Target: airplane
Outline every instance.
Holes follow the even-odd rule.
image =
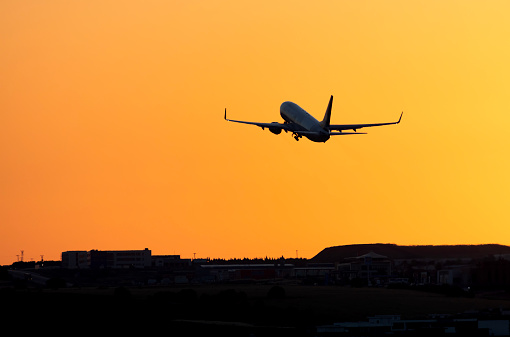
[[[226,107],[224,118],[226,121],[246,124],[259,126],[264,130],[266,127],[271,132],[277,135],[283,131],[290,132],[297,142],[303,136],[314,142],[326,142],[331,136],[340,135],[365,134],[367,133],[358,133],[357,130],[362,128],[395,124],[400,123],[403,113],[402,112],[397,122],[362,124],[348,124],[344,125],[338,124],[330,124],[331,110],[332,108],[333,96],[331,96],[324,118],[320,122],[295,103],[287,101],[281,104],[280,109],[280,115],[285,120],[283,124],[278,122],[266,123],[251,122],[227,119],[226,112]],[[345,130],[352,130],[355,132],[342,132]]]

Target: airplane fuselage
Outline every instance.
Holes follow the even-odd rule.
[[[313,134],[303,134],[310,140],[316,142],[326,142],[330,137],[329,129],[328,131],[321,126],[319,121],[295,103],[287,101],[281,104],[280,109],[280,114],[283,119],[288,123],[293,123],[301,129],[295,131],[306,131],[313,132]]]
[[[303,136],[314,142],[326,142],[333,135],[341,135],[364,134],[356,131],[361,128],[395,124],[400,123],[402,114],[397,122],[376,123],[362,124],[330,124],[333,96],[331,96],[324,116],[323,120],[319,121],[295,103],[288,101],[281,104],[280,109],[280,114],[285,123],[274,122],[266,123],[227,119],[226,107],[224,117],[226,121],[258,126],[263,129],[267,129],[278,136],[282,131],[291,132],[297,142]],[[354,132],[346,132],[346,130],[351,130]]]

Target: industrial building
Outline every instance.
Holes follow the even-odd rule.
[[[96,250],[86,251],[70,251],[62,253],[62,268],[70,269],[83,268],[144,268],[152,266],[151,251],[147,248],[143,250],[103,251]]]
[[[88,262],[88,253],[85,251],[69,251],[67,252],[63,252],[61,257],[62,259],[62,267],[69,269],[75,269],[79,268],[80,269],[89,267]]]

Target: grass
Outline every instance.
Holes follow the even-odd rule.
[[[444,295],[411,290],[378,288],[352,288],[348,287],[284,285],[285,296],[281,298],[267,298],[272,285],[239,285],[207,285],[171,287],[87,288],[45,289],[0,289],[0,300],[9,313],[1,317],[4,324],[32,329],[36,332],[51,331],[57,327],[63,331],[88,333],[92,334],[101,331],[105,333],[150,335],[165,331],[174,336],[214,335],[231,336],[278,336],[307,337],[314,336],[314,326],[344,321],[364,321],[369,316],[377,314],[400,314],[403,319],[425,318],[432,313],[452,314],[475,310],[510,307],[510,301],[494,293],[492,299],[477,297],[472,298],[448,297]]]
[[[200,285],[198,286],[166,287],[144,288],[129,288],[133,297],[142,301],[150,298],[159,292],[172,292],[176,293],[183,289],[194,289],[199,300],[204,295],[214,295],[229,289],[246,294],[249,305],[262,305],[265,310],[271,308],[280,311],[291,311],[310,314],[320,321],[325,322],[351,321],[364,320],[367,316],[379,314],[399,314],[406,319],[424,318],[429,314],[453,314],[471,311],[478,311],[510,307],[510,300],[502,298],[482,298],[476,296],[472,298],[458,297],[449,297],[441,294],[401,289],[336,287],[332,286],[309,286],[291,285],[283,286],[286,296],[282,299],[268,299],[267,294],[272,285]],[[99,289],[86,288],[82,289],[62,289],[57,292],[63,292],[102,295],[113,295],[114,289]]]

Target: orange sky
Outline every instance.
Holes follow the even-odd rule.
[[[327,246],[358,243],[445,244],[510,243],[509,193],[510,189],[510,43],[510,2],[504,1],[198,1],[3,1],[0,5],[0,264],[11,264],[23,248],[26,260],[59,259],[61,251],[100,249],[151,249],[154,254],[179,254],[183,257],[296,257],[312,257]],[[394,121],[404,111],[401,125],[368,129],[368,135],[334,137],[324,144],[293,140],[289,134],[275,135],[252,126],[228,123],[222,119],[225,106],[230,118],[264,122],[281,121],[278,108],[283,101],[292,100],[321,120],[330,95],[334,95],[332,124]]]

